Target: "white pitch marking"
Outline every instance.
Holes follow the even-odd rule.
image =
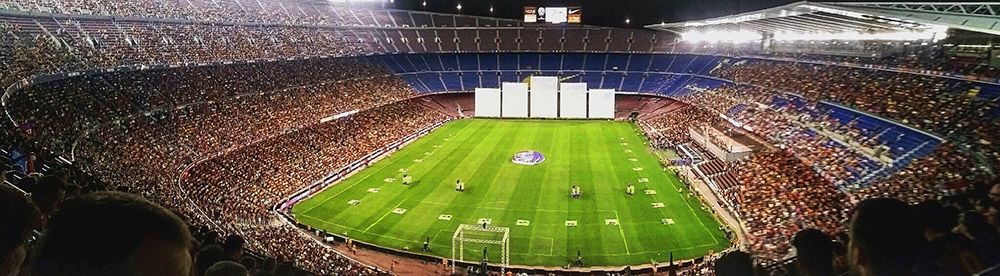
[[[640,183],[648,183],[649,181],[649,179],[647,178],[641,178],[637,180]]]
[[[450,221],[452,219],[452,215],[445,214],[441,214],[438,218],[440,220]]]
[[[631,149],[627,149],[623,151],[626,153],[632,153],[632,150]]]
[[[389,183],[394,182],[397,180],[394,178],[385,178],[384,181],[385,182]]]
[[[380,189],[378,188],[371,188],[367,189],[368,192],[373,193],[379,193],[380,191]]]
[[[633,171],[643,171],[643,168],[641,167],[637,167],[633,168]]]
[[[519,226],[529,226],[530,222],[531,221],[525,220],[517,220],[516,225]]]
[[[675,224],[674,220],[673,219],[665,218],[666,219],[662,219],[661,222],[662,223],[665,225],[670,225]]]
[[[352,205],[358,205],[360,202],[360,200],[354,199],[347,202],[349,203],[347,204]]]
[[[663,203],[658,202],[654,203],[651,203],[652,207],[655,208],[664,208],[665,206],[665,204]]]
[[[565,221],[565,226],[569,227],[573,227],[577,226],[577,221],[575,220],[569,220]]]
[[[417,163],[421,163],[424,161],[421,159],[414,159],[413,162]]]
[[[404,214],[407,210],[408,209],[400,208],[396,208],[392,210],[392,213],[399,214]]]
[[[619,223],[618,219],[605,219],[606,226],[607,225],[615,226],[619,225]]]
[[[654,195],[658,193],[654,190],[644,190],[644,193],[647,195]]]
[[[628,160],[632,162],[636,162],[639,160],[636,158],[629,158]]]

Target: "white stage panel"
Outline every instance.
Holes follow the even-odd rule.
[[[559,90],[559,81],[558,77],[531,76],[530,79],[530,88],[531,92],[539,91],[546,92],[555,92]]]
[[[590,89],[589,108],[589,118],[608,119],[613,119],[615,110],[615,91],[612,89]]]
[[[510,118],[524,118],[528,117],[528,107],[529,101],[528,96],[528,85],[525,83],[503,83],[501,93],[502,97],[501,112],[501,117]]]
[[[560,93],[560,118],[577,119],[587,118],[587,107],[588,93],[585,91],[567,91],[565,90]]]
[[[559,94],[554,91],[550,92],[542,92],[532,91],[530,94],[530,117],[535,118],[558,118],[558,111],[559,103],[558,96]]]
[[[533,118],[558,118],[558,91],[559,79],[556,77],[542,77],[532,76],[530,79],[530,106],[529,115]]]
[[[587,92],[587,83],[561,83],[560,86],[560,91],[563,92]]]
[[[500,89],[488,88],[475,88],[475,117],[500,117],[501,113],[501,94]]]

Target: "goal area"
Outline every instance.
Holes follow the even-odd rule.
[[[500,258],[499,262],[493,262],[501,265],[501,271],[504,272],[509,265],[510,258],[509,253],[509,244],[510,236],[508,227],[494,227],[487,224],[483,225],[461,224],[455,232],[452,239],[452,245],[451,249],[452,253],[452,269],[454,270],[457,266],[457,262],[465,262],[464,258],[466,245],[473,246],[478,245],[495,246],[499,247]]]

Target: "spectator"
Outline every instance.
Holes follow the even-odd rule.
[[[223,248],[222,258],[225,260],[236,261],[242,260],[243,254],[243,247],[245,243],[245,239],[238,235],[230,235],[226,237],[226,238],[222,248]]]
[[[160,206],[134,195],[117,192],[96,192],[68,201],[61,210],[52,217],[44,236],[34,251],[32,273],[39,276],[54,275],[189,275],[193,269],[190,249],[192,239],[187,227],[176,215]]]
[[[849,256],[852,266],[861,276],[876,275],[913,275],[915,259],[924,245],[923,228],[920,218],[912,208],[899,200],[883,198],[863,200],[855,208],[855,213],[850,223],[850,233]]]
[[[63,180],[55,176],[46,176],[41,178],[33,185],[31,194],[33,202],[37,205],[43,218],[43,222],[48,220],[59,208],[66,195],[66,185]]]
[[[983,269],[975,253],[972,241],[960,234],[951,231],[958,225],[958,216],[937,201],[925,201],[915,206],[918,213],[923,220],[924,230],[924,235],[928,242],[917,263],[919,274],[928,275],[970,275]]]
[[[715,261],[715,265],[714,266],[716,275],[721,276],[755,276],[753,262],[751,255],[745,252],[739,251],[735,251],[727,253]]]
[[[204,275],[205,276],[249,276],[249,271],[242,264],[232,261],[221,261],[214,264],[208,268]]]
[[[35,206],[21,192],[10,187],[0,181],[0,223],[0,258],[0,276],[13,276],[18,275],[27,252],[28,248],[27,240],[29,239],[31,231],[38,221],[39,217],[39,212]]]
[[[821,231],[814,229],[805,229],[797,233],[792,241],[796,253],[795,268],[800,276],[831,276],[836,274],[833,268],[833,251],[831,238]]]

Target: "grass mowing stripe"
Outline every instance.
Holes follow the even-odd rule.
[[[540,120],[473,120],[453,121],[364,170],[293,207],[299,221],[333,233],[349,232],[354,239],[396,249],[407,247],[418,249],[426,238],[432,238],[430,255],[450,256],[450,237],[459,223],[475,223],[479,217],[493,218],[493,225],[511,227],[511,263],[529,265],[563,266],[575,259],[579,248],[587,265],[619,265],[648,263],[650,259],[665,261],[670,251],[679,259],[701,256],[709,250],[720,250],[728,246],[728,241],[716,240],[723,235],[709,226],[718,226],[711,214],[695,207],[699,202],[675,191],[679,184],[675,175],[660,170],[658,159],[645,150],[643,137],[637,136],[633,125],[624,122]],[[526,149],[538,150],[548,159],[537,166],[514,165],[509,161],[513,153]],[[655,197],[641,194],[630,197],[624,195],[624,183],[649,177],[650,187],[660,192]],[[409,167],[415,183],[409,187],[382,180],[401,177],[397,169]],[[583,187],[584,198],[570,200],[568,188],[575,183]],[[460,177],[469,184],[465,193],[453,192],[454,180]],[[482,247],[467,247],[466,256],[480,256]],[[654,209],[649,205],[653,200],[667,203],[668,208]],[[678,221],[673,225],[662,225],[659,220],[670,216]],[[515,226],[516,220],[527,218],[531,226]],[[361,199],[361,205],[351,207],[345,203],[351,199]],[[577,227],[565,227],[565,220],[578,220]],[[403,215],[391,214],[392,208],[408,209]],[[605,219],[618,219],[618,226],[605,225]],[[452,221],[437,219],[443,213],[452,214]],[[367,192],[374,187],[382,188],[378,193]],[[633,171],[632,166],[644,167],[644,171]],[[499,255],[491,253],[490,260],[497,260]],[[412,162],[419,157],[424,161],[419,163]]]

